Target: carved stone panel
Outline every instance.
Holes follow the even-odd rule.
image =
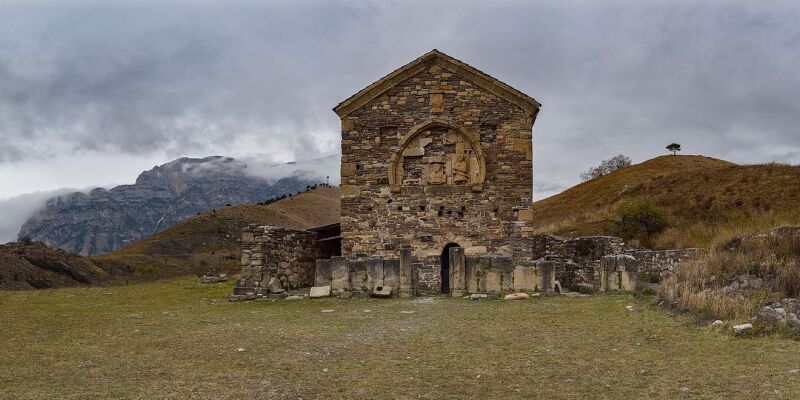
[[[393,191],[397,191],[403,186],[463,185],[479,189],[485,175],[482,152],[477,142],[461,131],[443,123],[430,123],[423,128],[412,132],[405,136],[400,150],[394,154],[390,162],[390,169],[389,173]]]

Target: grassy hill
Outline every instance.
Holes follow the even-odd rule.
[[[739,165],[725,161],[701,156],[661,156],[578,185],[552,197],[533,203],[533,221],[537,232],[547,232],[571,236],[602,234],[619,234],[617,209],[627,200],[644,198],[648,199],[667,210],[671,226],[653,239],[656,247],[705,247],[717,240],[722,240],[733,235],[761,231],[775,226],[800,223],[800,167],[779,164]]]
[[[288,228],[303,229],[338,222],[340,215],[339,187],[321,187],[266,205],[239,205],[224,207],[202,213],[153,236],[108,254],[91,257],[90,260],[115,276],[150,277],[155,278],[208,271],[213,261],[218,263],[223,271],[236,272],[239,267],[241,229],[251,223],[282,226]]]

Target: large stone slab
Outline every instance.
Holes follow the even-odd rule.
[[[371,296],[373,297],[386,298],[391,297],[393,290],[393,288],[389,286],[381,286],[374,288],[376,289],[372,291]]]
[[[536,269],[531,266],[516,266],[514,270],[513,279],[514,291],[518,292],[533,291],[537,290],[537,282]]]
[[[473,257],[467,256],[465,264],[465,269],[466,291],[473,293],[480,292],[479,286],[482,279],[482,270],[479,263],[479,259],[477,257]]]
[[[367,291],[367,284],[368,280],[367,273],[366,262],[362,260],[356,260],[350,262],[350,286],[351,290],[358,291]]]
[[[384,286],[384,260],[380,258],[366,260],[367,282],[367,289],[370,293],[375,290],[375,288],[379,287]]]
[[[537,287],[539,291],[547,293],[555,291],[555,262],[547,260],[537,262]]]
[[[330,259],[331,269],[331,287],[333,291],[338,292],[350,290],[349,264],[348,260],[342,257],[334,257]]]
[[[383,286],[389,286],[394,288],[398,288],[400,283],[399,266],[399,259],[384,259],[383,262]]]
[[[331,286],[321,286],[317,287],[311,287],[309,297],[312,298],[316,298],[329,297],[331,293]]]
[[[453,297],[460,297],[464,295],[466,283],[465,278],[465,258],[464,249],[460,247],[454,247],[449,249],[449,274],[450,292]]]
[[[411,264],[412,263],[411,250],[409,249],[401,249],[399,256],[399,261],[398,265],[399,267],[399,295],[402,297],[408,297],[413,295],[414,276]]]
[[[331,263],[329,259],[316,259],[314,282],[314,286],[329,286],[331,283]]]
[[[502,291],[502,284],[501,279],[502,273],[500,270],[492,269],[484,270],[485,284],[485,292],[498,292]]]
[[[509,293],[514,291],[513,282],[513,273],[514,269],[513,262],[511,257],[501,257],[499,256],[494,258],[494,268],[500,271],[501,277],[501,290],[504,292]]]

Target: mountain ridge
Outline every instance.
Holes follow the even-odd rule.
[[[302,170],[302,166],[293,167],[294,171],[283,176],[270,179],[258,176],[255,171],[248,170],[248,164],[230,157],[211,156],[202,158],[182,157],[140,173],[133,184],[119,185],[109,189],[95,188],[88,192],[75,192],[50,198],[44,207],[27,220],[21,227],[18,236],[41,241],[49,246],[84,255],[93,255],[110,252],[154,234],[201,212],[230,204],[256,203],[287,194],[299,192],[321,180]],[[280,168],[286,165],[276,164],[268,167]]]

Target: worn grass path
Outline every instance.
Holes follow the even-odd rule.
[[[737,339],[706,328],[693,327],[625,295],[578,298],[545,298],[513,302],[452,299],[400,300],[339,300],[227,303],[230,286],[201,287],[192,279],[181,279],[122,287],[84,288],[21,292],[0,292],[0,399],[164,398],[189,399],[292,398],[551,398],[556,399],[595,398],[800,398],[800,342],[779,338]],[[624,308],[632,303],[638,311],[631,313]]]

